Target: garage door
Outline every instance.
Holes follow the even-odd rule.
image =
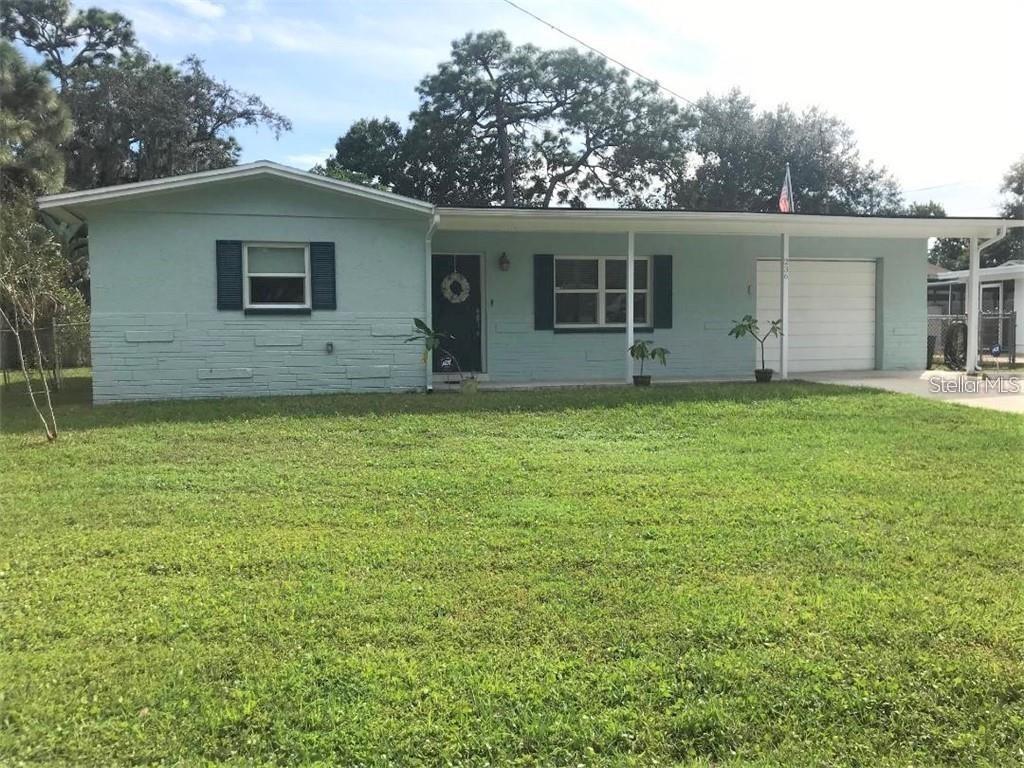
[[[865,261],[791,260],[790,265],[790,302],[788,335],[790,372],[858,370],[875,369],[875,262]],[[780,317],[780,275],[779,260],[757,263],[757,316],[762,329],[769,322]],[[766,345],[767,366],[779,369],[779,348],[777,340],[771,339]]]

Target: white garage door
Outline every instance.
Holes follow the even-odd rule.
[[[865,261],[791,260],[790,267],[788,344],[789,343],[789,372],[864,370],[875,369],[875,262]],[[780,262],[764,260],[757,263],[757,316],[761,328],[767,328],[770,321],[780,317]],[[766,345],[767,367],[779,370],[779,348],[777,339],[770,339]]]

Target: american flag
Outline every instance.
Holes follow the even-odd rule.
[[[795,205],[792,186],[789,164],[787,162],[785,177],[780,194],[778,205],[781,213],[790,213],[794,212]]]

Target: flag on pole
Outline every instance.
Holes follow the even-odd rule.
[[[778,205],[780,213],[794,213],[795,203],[793,193],[789,164],[787,161],[786,166],[786,172],[785,177],[780,194]]]

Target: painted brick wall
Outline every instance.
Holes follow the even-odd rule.
[[[278,317],[249,317],[233,321],[224,319],[223,313],[191,314],[161,313],[128,314],[96,314],[92,327],[95,402],[251,395],[309,394],[340,391],[411,390],[423,387],[423,369],[418,347],[403,343],[412,325],[409,316],[332,313],[330,319]],[[333,352],[327,352],[327,343],[333,344]]]
[[[350,391],[409,390],[423,387],[424,370],[417,345],[404,343],[412,328],[412,317],[424,314],[423,242],[427,218],[379,205],[317,192],[285,181],[238,181],[184,194],[173,193],[89,211],[92,290],[92,347],[95,402]],[[336,243],[338,311],[314,310],[310,316],[253,316],[216,310],[215,241],[221,239],[294,242],[329,241]]]
[[[618,381],[625,376],[624,333],[565,334],[533,330],[532,257],[539,252],[561,255],[626,255],[626,235],[499,232],[440,232],[434,237],[435,253],[481,253],[484,259],[486,320],[485,357],[492,381]],[[755,348],[749,341],[736,341],[726,335],[734,320],[755,312],[756,261],[780,257],[780,238],[770,236],[637,235],[636,255],[673,254],[673,327],[639,335],[671,350],[667,367],[655,366],[652,374],[669,378],[725,378],[750,376]],[[923,367],[925,352],[925,317],[926,243],[919,240],[836,238],[791,238],[792,258],[875,259],[882,282],[877,325],[879,330],[878,353],[884,369]],[[511,262],[508,272],[498,271],[497,258],[505,252]]]

